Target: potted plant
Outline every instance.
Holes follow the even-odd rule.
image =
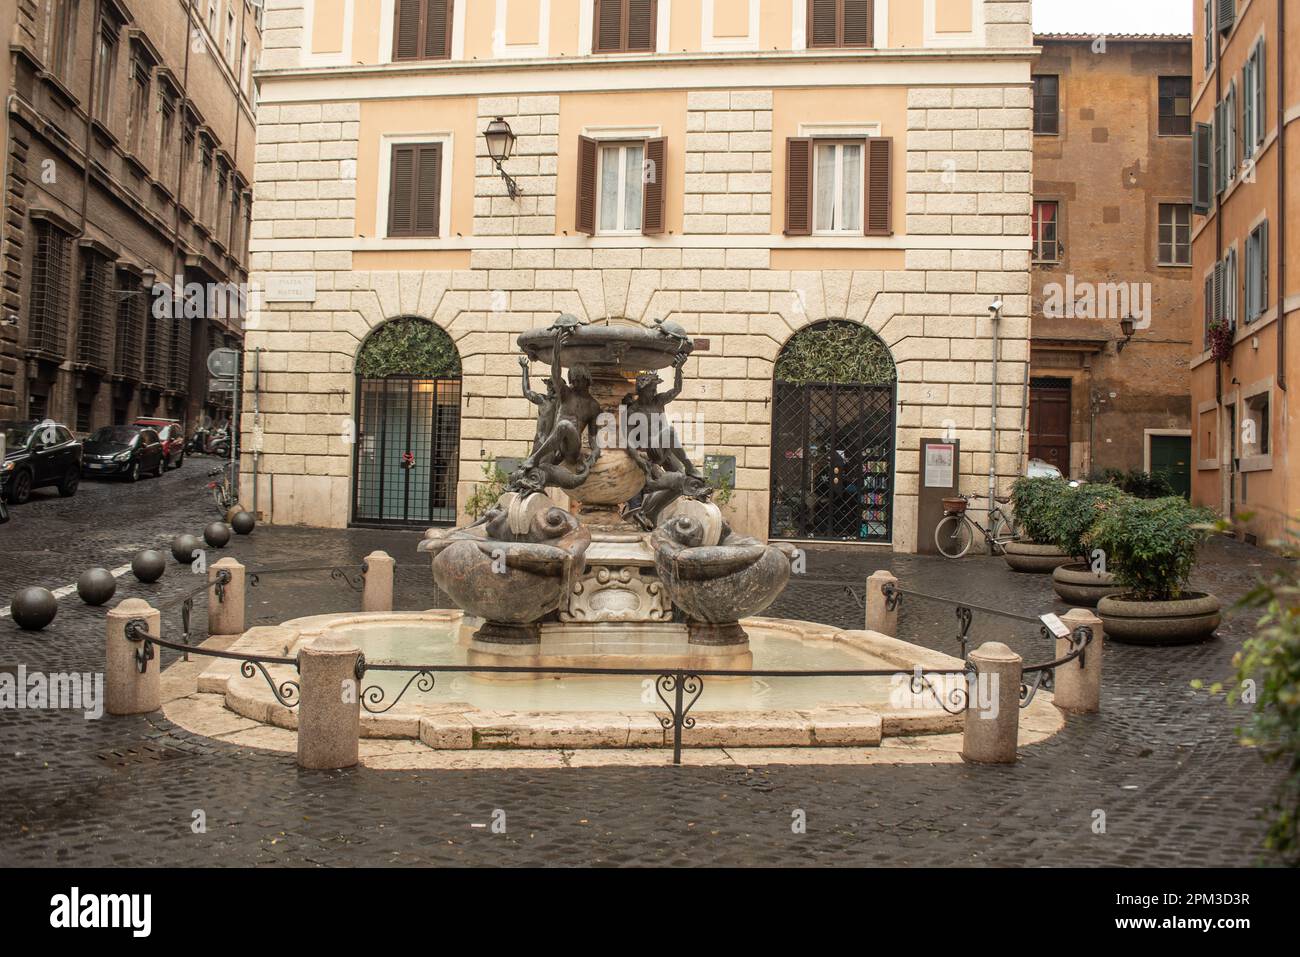
[[[1197,547],[1214,517],[1209,510],[1191,506],[1179,496],[1151,500],[1124,498],[1105,511],[1083,540],[1088,546],[1102,549],[1108,557],[1108,565],[1123,593],[1102,598],[1096,607],[1107,636],[1121,642],[1149,645],[1189,644],[1209,639],[1221,621],[1219,600],[1214,595],[1186,590]]]
[[[1101,598],[1122,592],[1124,588],[1116,583],[1113,572],[1109,569],[1108,556],[1103,552],[1091,553],[1083,538],[1107,510],[1126,497],[1120,490],[1109,484],[1089,484],[1071,486],[1058,497],[1052,517],[1055,542],[1061,550],[1078,560],[1056,567],[1052,573],[1054,591],[1064,601],[1078,607],[1094,607]]]
[[[1014,570],[1022,572],[1050,573],[1058,566],[1068,563],[1073,558],[1055,543],[1052,515],[1058,500],[1070,487],[1064,479],[1040,477],[1036,478],[1020,478],[1014,483],[1011,496],[1016,521],[1021,533],[1020,540],[1006,544],[1003,553],[1008,565]]]

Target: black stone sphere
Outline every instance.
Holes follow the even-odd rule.
[[[42,629],[55,619],[58,609],[57,601],[50,590],[36,585],[21,590],[11,599],[10,610],[13,619],[22,629],[35,631]]]
[[[204,529],[203,536],[206,543],[210,546],[216,548],[221,548],[229,543],[231,536],[231,529],[223,522],[213,522]]]
[[[151,549],[147,549],[138,553],[133,559],[131,565],[132,571],[139,582],[146,583],[152,583],[158,581],[163,575],[166,569],[165,558],[161,552]]]
[[[77,582],[77,592],[82,601],[89,605],[96,606],[102,605],[110,599],[115,594],[117,582],[113,575],[107,570],[101,567],[89,569],[82,573]]]
[[[249,512],[239,512],[231,519],[231,525],[235,533],[241,535],[248,535],[254,530],[255,524],[255,519]]]
[[[172,539],[171,550],[173,556],[178,563],[188,565],[194,561],[194,551],[201,548],[201,543],[195,536],[188,534],[181,534]]]

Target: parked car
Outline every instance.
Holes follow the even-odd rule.
[[[51,420],[23,421],[14,420],[0,421],[0,428],[5,434],[5,455],[0,467],[0,494],[13,504],[25,504],[34,488],[57,486],[60,495],[67,497],[75,494],[80,480],[83,448],[67,428]]]
[[[134,420],[133,425],[150,428],[156,430],[164,447],[164,456],[167,467],[180,468],[184,463],[186,445],[183,428],[180,422],[174,419],[148,418],[141,418]]]
[[[94,432],[84,444],[83,473],[88,476],[120,476],[133,483],[143,474],[163,475],[166,463],[163,444],[157,431],[152,427],[133,426],[105,426]]]

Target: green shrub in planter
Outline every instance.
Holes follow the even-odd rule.
[[[1024,539],[1037,544],[1054,544],[1053,513],[1063,493],[1069,490],[1069,484],[1064,479],[1056,478],[1019,478],[1013,485],[1011,496],[1016,521]]]
[[[1049,520],[1051,526],[1052,542],[1069,555],[1086,561],[1089,549],[1082,539],[1106,511],[1115,507],[1128,496],[1112,485],[1087,483],[1074,487],[1067,486],[1056,499],[1050,511]]]
[[[1097,522],[1081,539],[1086,548],[1102,548],[1117,583],[1127,589],[1126,595],[1138,601],[1170,601],[1180,598],[1189,578],[1197,548],[1214,516],[1210,510],[1191,506],[1180,496],[1149,500],[1124,497],[1108,507]]]

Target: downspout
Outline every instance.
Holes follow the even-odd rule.
[[[88,204],[90,181],[91,147],[95,117],[95,98],[99,47],[102,27],[101,21],[102,15],[101,0],[95,0],[92,34],[91,67],[88,88],[88,112],[84,142],[83,187],[80,209],[80,230],[84,239],[88,217]]]
[[[1286,392],[1286,313],[1287,221],[1287,180],[1286,147],[1287,135],[1285,111],[1286,71],[1286,22],[1285,18],[1286,0],[1280,0],[1277,4],[1277,87],[1278,203],[1277,226],[1278,250],[1276,274],[1278,282],[1277,357],[1276,385],[1280,391]]]
[[[260,426],[260,354],[262,350],[259,346],[253,353],[253,372],[254,376],[252,404],[254,431]],[[258,484],[259,468],[261,452],[259,443],[258,447],[253,450],[253,481],[252,502],[253,514],[256,519],[258,515]]]
[[[172,282],[180,282],[180,289],[173,287],[173,314],[179,312],[183,318],[183,277],[181,273],[181,239],[180,235],[181,209],[185,185],[184,143],[187,109],[189,103],[188,88],[188,74],[194,27],[192,0],[188,0],[185,6],[187,20],[185,42],[185,55],[183,63],[179,108],[179,131],[181,135],[181,143],[177,153],[177,167],[178,171],[174,204],[173,247],[173,259]]]
[[[999,321],[1001,317],[1002,302],[1000,298],[989,306],[992,319],[992,342],[993,346],[992,365],[991,410],[991,422],[988,485],[988,506],[991,511],[996,505],[996,470],[997,436],[998,377]],[[990,541],[990,554],[993,545]]]

